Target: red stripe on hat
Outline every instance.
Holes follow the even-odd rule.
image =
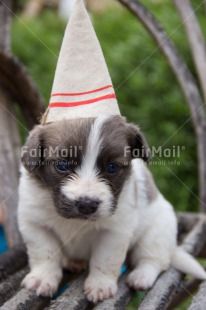
[[[103,100],[116,98],[115,94],[113,94],[115,93],[111,94],[97,98],[84,101],[76,102],[58,102],[50,103],[49,107],[51,108],[56,107],[72,107],[84,105],[93,103],[98,102]]]
[[[107,85],[107,86],[93,90],[85,92],[69,93],[55,93],[51,95],[51,97],[58,96],[73,96],[84,95],[97,92],[100,91],[110,88],[114,88],[113,87],[112,85]]]

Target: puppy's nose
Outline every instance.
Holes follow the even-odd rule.
[[[85,197],[86,198],[82,198],[76,201],[76,205],[80,213],[85,214],[83,215],[88,215],[92,214],[96,212],[98,207],[101,201],[96,199],[96,200]]]

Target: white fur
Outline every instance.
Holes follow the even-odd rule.
[[[78,169],[78,173],[81,177],[86,175],[87,178],[89,178],[98,172],[96,166],[96,162],[99,152],[100,154],[102,144],[101,131],[102,127],[106,121],[111,117],[109,116],[104,115],[102,116],[97,118],[93,124],[91,128],[90,133],[88,139],[86,153],[83,159],[80,169]]]
[[[62,193],[69,199],[73,200],[78,199],[86,196],[92,199],[101,199],[101,204],[97,211],[94,215],[105,217],[109,215],[111,200],[113,196],[109,188],[106,184],[99,181],[98,174],[98,170],[96,164],[97,158],[103,146],[102,143],[101,132],[102,126],[111,116],[102,116],[98,117],[92,126],[88,139],[86,152],[80,167],[77,167],[75,176],[64,184],[61,189]]]
[[[132,163],[132,172],[130,177],[126,182],[121,192],[116,210],[113,216],[103,217],[94,222],[61,218],[56,212],[50,193],[46,188],[42,188],[37,180],[29,176],[28,172],[22,167],[22,174],[19,191],[20,195],[18,214],[19,226],[28,249],[31,270],[22,283],[26,288],[36,290],[39,295],[52,295],[56,291],[62,275],[62,268],[66,261],[79,260],[89,262],[89,275],[85,283],[85,289],[88,299],[95,302],[99,300],[113,296],[117,290],[117,281],[121,267],[129,250],[131,250],[131,259],[133,270],[128,277],[128,284],[137,289],[147,289],[151,287],[160,273],[168,268],[173,263],[178,269],[182,269],[180,261],[184,256],[184,263],[188,272],[194,267],[194,260],[191,261],[191,257],[186,255],[181,256],[176,244],[177,228],[176,218],[172,207],[159,192],[153,201],[149,203],[145,194],[143,178],[145,166],[141,159],[134,159]],[[206,279],[206,273],[200,268],[192,273],[200,278]],[[104,188],[98,190],[96,182],[95,189],[99,195],[110,195]],[[83,190],[90,191],[88,187],[82,183],[78,192]],[[88,169],[86,159],[82,169]],[[69,196],[65,186],[62,190]]]

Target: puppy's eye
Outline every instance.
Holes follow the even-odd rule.
[[[114,174],[118,172],[119,170],[119,166],[115,163],[109,163],[106,167],[106,172],[109,174]]]
[[[69,169],[69,165],[68,161],[64,160],[58,160],[60,161],[56,161],[55,164],[56,169],[61,172],[65,172]]]

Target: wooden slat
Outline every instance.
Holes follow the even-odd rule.
[[[119,283],[119,287],[117,295],[114,299],[109,299],[98,304],[96,306],[89,302],[88,302],[84,293],[84,283],[86,276],[85,274],[81,276],[73,282],[69,288],[56,300],[51,303],[47,310],[52,310],[56,309],[61,310],[67,309],[72,310],[84,310],[93,308],[96,310],[109,310],[107,309],[116,310],[121,310],[125,309],[126,305],[130,302],[135,293],[135,292],[128,287],[125,282],[127,273],[121,277]]]
[[[176,215],[178,220],[178,224],[185,225],[183,226],[187,228],[187,231],[191,230],[194,226],[203,216],[204,219],[205,215],[204,214],[191,212],[177,212]]]
[[[195,225],[202,217],[202,214],[198,213],[186,212],[188,213],[179,212],[175,215],[177,216],[178,224],[178,232],[181,236],[182,233],[187,233],[191,230],[192,230]],[[204,218],[204,215],[203,216]]]
[[[25,267],[27,263],[27,256],[25,248],[22,246],[15,246],[6,252],[0,255],[0,281],[4,280],[7,276]]]
[[[203,248],[205,244],[206,228],[206,216],[202,216],[201,218],[192,230],[186,237],[183,242],[182,247],[189,253],[195,256],[197,256],[200,252],[202,248]]]
[[[36,310],[43,309],[50,304],[50,298],[44,298],[36,296],[36,294],[28,291],[25,289],[20,289],[18,292],[19,286],[20,288],[20,283],[23,278],[29,271],[29,267],[27,265],[27,267],[20,271],[7,278],[7,280],[2,282],[0,285],[0,303],[1,301],[1,292],[2,294],[2,299],[3,303],[6,299],[5,294],[6,292],[8,294],[7,299],[10,298],[0,309],[7,310]],[[71,273],[66,271],[65,270],[63,279],[60,285],[60,290],[72,277]],[[17,294],[15,295],[14,296],[16,290]]]
[[[3,86],[0,71],[0,207],[3,214],[3,223],[7,239],[7,243],[10,247],[22,242],[21,237],[17,226],[16,213],[18,197],[18,169],[20,149],[20,138],[18,132],[17,124],[15,117],[14,108],[8,95],[9,89],[4,89]],[[0,1],[0,53],[10,54],[10,32],[12,12],[12,8],[13,0]],[[0,63],[2,63],[1,59]]]
[[[62,310],[68,309],[71,310],[86,310],[89,305],[91,305],[86,298],[83,287],[84,287],[84,283],[86,276],[84,272],[78,279],[74,280],[70,287],[56,300],[46,309],[49,310],[57,310],[55,309]]]
[[[32,310],[36,310],[45,309],[46,306],[49,306],[51,298],[44,298],[36,296],[36,294],[28,291],[24,289],[21,289],[17,294],[6,303],[5,303],[1,309],[7,310],[6,309],[11,310],[15,309],[16,310],[28,310],[26,309]],[[66,271],[65,270],[63,278],[60,285],[60,290],[61,290],[63,286],[67,283],[73,278],[72,274]],[[29,271],[29,268],[27,267],[25,272],[24,275]],[[17,306],[17,308],[15,308],[15,303]]]
[[[168,271],[163,273],[159,278],[153,288],[149,291],[139,307],[138,310],[152,310],[157,309],[159,310],[166,309],[172,298],[179,290],[181,286],[181,281],[183,277],[180,272],[176,271],[174,268],[170,268]]]
[[[29,268],[27,268],[29,267],[25,268],[8,277],[6,280],[1,283],[0,284],[0,306],[1,306],[10,298],[14,295],[19,288],[20,284],[24,277],[28,272]]]
[[[18,291],[16,295],[15,295],[10,299],[2,306],[1,305],[0,310],[38,310],[42,309],[49,304],[50,300],[49,298],[38,297],[35,293],[29,292],[29,291],[25,289],[20,289],[22,290]]]
[[[190,306],[188,309],[189,310],[205,310],[206,308],[206,281],[204,281],[200,286],[199,290],[196,296],[194,297]]]
[[[18,229],[16,211],[17,213],[18,191],[18,181],[19,177],[18,173],[20,158],[20,139],[15,115],[14,108],[11,103],[3,89],[1,83],[1,78],[0,81],[0,207],[2,211],[2,216],[4,229],[8,246],[11,247],[18,244],[22,242],[22,239]],[[2,6],[1,4],[0,10]]]
[[[167,310],[173,310],[177,308],[177,306],[179,306],[185,298],[189,297],[194,294],[194,293],[197,289],[201,283],[203,281],[196,279],[192,279],[185,282],[184,281],[184,285],[179,292],[178,295],[173,298],[172,301],[169,306]]]

